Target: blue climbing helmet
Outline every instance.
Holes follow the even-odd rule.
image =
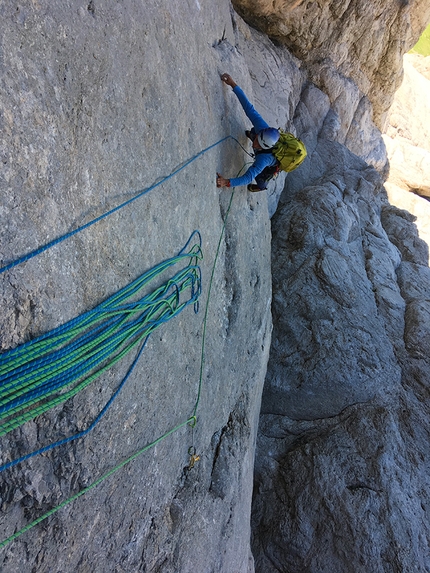
[[[270,128],[265,128],[261,130],[258,134],[257,138],[260,145],[263,149],[270,149],[275,146],[279,139],[280,135],[278,129],[269,127]]]

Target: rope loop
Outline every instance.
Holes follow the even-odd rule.
[[[201,293],[201,271],[199,267],[189,265],[201,251],[201,234],[194,232],[186,244],[187,251],[181,250],[178,255],[161,263],[142,275],[95,308],[42,336],[0,355],[0,437],[48,410],[74,396],[135,348],[142,345],[139,355],[151,333],[191,304],[195,306]],[[168,269],[184,262],[188,264],[183,269],[177,270],[174,276],[151,292],[145,294],[141,291]],[[52,445],[53,447],[81,437],[88,432],[84,431]],[[19,463],[23,458],[0,466],[0,471]],[[194,236],[198,239],[197,249],[190,242]],[[37,451],[24,457],[31,457],[41,451]],[[129,371],[123,381],[129,377]]]
[[[195,428],[197,423],[197,419],[196,415],[194,415],[189,418],[188,420],[188,424],[191,428]]]
[[[135,366],[151,333],[190,304],[194,304],[194,311],[198,313],[199,297],[202,291],[201,282],[201,272],[198,262],[203,259],[201,234],[196,229],[177,256],[152,269],[94,309],[39,337],[0,355],[0,381],[5,381],[0,392],[0,405],[10,407],[2,411],[11,417],[0,426],[0,436],[73,396],[118,361],[139,343],[140,348],[126,375],[111,398],[94,421],[86,430],[0,466],[0,472],[36,455],[86,435],[100,420],[119,393]],[[234,194],[233,189],[225,217],[212,269],[204,316],[200,372],[197,396],[192,416],[116,465],[89,485],[51,509],[0,543],[0,549],[44,520],[97,486],[120,469],[186,425],[193,429],[193,441],[202,386],[207,316],[214,273],[227,220]],[[94,224],[144,195],[178,173],[193,161],[221,143],[231,138],[241,145],[234,137],[227,136],[197,154],[169,175],[125,202],[84,225],[0,268],[0,274],[32,258]],[[141,289],[170,266],[188,257],[189,261],[185,270],[179,271],[170,281],[134,302],[124,302],[140,293]],[[189,470],[200,459],[193,444],[189,449],[190,459]],[[188,300],[181,303],[178,294],[189,287],[191,293]],[[72,389],[64,390],[73,380],[79,382]],[[195,235],[198,241],[185,253]],[[113,360],[107,360],[109,353],[114,353]],[[37,404],[42,397],[47,398],[41,405]],[[20,407],[23,411],[20,416],[15,416]],[[75,362],[69,369],[70,356]],[[57,392],[58,397],[48,398]],[[1,394],[6,388],[6,395]]]

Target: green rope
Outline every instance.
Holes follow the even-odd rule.
[[[194,423],[193,428],[197,421],[196,413],[200,402],[202,386],[204,364],[205,360],[205,348],[207,324],[207,319],[212,287],[216,265],[219,257],[219,254],[228,218],[231,208],[235,192],[235,189],[233,188],[225,215],[223,224],[217,247],[209,283],[208,292],[203,322],[202,345],[198,389],[197,397],[193,412]],[[241,174],[250,163],[245,163],[237,175],[238,178]]]
[[[64,507],[96,487],[109,477],[129,463],[161,442],[165,439],[185,426],[188,425],[194,428],[197,421],[196,415],[201,397],[203,374],[205,355],[205,347],[207,327],[207,321],[210,299],[214,277],[215,270],[219,255],[227,221],[231,208],[235,191],[233,188],[225,216],[218,243],[210,278],[203,322],[201,361],[200,367],[197,397],[194,407],[192,416],[133,454],[100,477],[88,486],[62,502],[18,531],[7,538],[0,543],[0,548],[4,547],[14,540]],[[65,340],[59,335],[59,341]],[[42,342],[42,348],[46,343]]]
[[[109,477],[139,456],[161,442],[166,438],[188,424],[193,423],[193,417],[188,420],[180,424],[157,439],[136,452],[104,474],[91,484],[78,492],[44,514],[25,526],[21,529],[4,540],[0,544],[1,549],[11,542],[64,507],[96,487]]]
[[[203,322],[202,346],[200,372],[197,397],[192,416],[188,419],[167,432],[157,439],[136,452],[104,474],[88,486],[62,502],[53,508],[1,542],[0,543],[0,549],[4,547],[64,507],[96,487],[109,477],[129,463],[158,444],[171,435],[187,425],[195,427],[197,421],[196,414],[200,402],[202,385],[207,321],[210,298],[216,265],[218,259],[228,217],[231,208],[234,195],[234,189],[231,194],[215,256],[210,278]]]
[[[196,417],[196,413],[199,405],[201,394],[203,373],[205,358],[205,348],[207,324],[207,319],[210,299],[215,270],[223,238],[228,217],[231,207],[234,195],[234,189],[231,194],[228,206],[224,220],[215,256],[210,278],[203,322],[202,344],[201,357],[197,398],[193,412],[193,416]]]
[[[176,315],[190,303],[196,303],[201,291],[199,267],[195,264],[202,258],[200,245],[195,243],[188,253],[182,253],[158,265],[137,279],[94,309],[50,332],[17,348],[0,355],[0,437],[26,422],[73,397],[118,362],[160,326]],[[189,264],[178,272],[173,277],[144,297],[142,291],[158,276],[184,260]],[[191,292],[189,298],[182,302],[183,294],[187,291]]]

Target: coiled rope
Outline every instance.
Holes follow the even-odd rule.
[[[86,430],[1,466],[0,472],[30,457],[84,436],[98,423],[122,388],[136,364],[151,332],[168,320],[163,312],[171,313],[170,318],[192,303],[196,306],[201,290],[201,279],[200,270],[196,262],[202,258],[201,249],[201,238],[197,250],[195,244],[187,254],[183,252],[188,246],[194,234],[200,235],[196,230],[175,259],[175,263],[184,256],[191,259],[187,267],[192,275],[183,275],[181,271],[160,290],[166,295],[170,291],[170,295],[157,307],[154,298],[147,298],[151,310],[139,308],[141,314],[150,318],[147,324],[148,329],[145,333],[137,327],[136,320],[131,319],[136,303],[125,304],[115,309],[108,309],[109,318],[117,322],[123,332],[127,330],[124,323],[128,323],[130,336],[111,340],[111,345],[116,351],[109,366],[104,365],[90,375],[91,379],[84,387],[108,368],[114,364],[140,342],[141,346],[125,377],[109,401],[94,421]],[[233,189],[225,216],[211,273],[203,323],[202,350],[197,396],[192,415],[181,423],[118,464],[87,487],[67,499],[1,542],[0,548],[4,547],[12,541],[56,512],[97,486],[114,473],[186,425],[194,427],[197,420],[196,415],[201,396],[204,362],[207,317],[214,274],[227,221],[234,195]],[[75,230],[60,237],[1,268],[0,274],[56,245],[104,218],[142,196],[172,177],[205,153],[230,138],[242,146],[233,136],[227,136],[194,156],[168,176],[150,187],[140,192],[134,197]],[[98,309],[94,309],[66,324],[76,331],[88,327],[93,335],[97,337],[102,346],[112,333],[112,329],[107,325],[101,326],[97,318],[91,323],[92,315]],[[59,328],[24,345],[30,347],[37,343],[44,349],[51,350],[62,358],[57,346],[64,342],[62,327]],[[58,380],[55,375],[65,370],[61,368],[54,369],[54,380],[44,386],[46,393],[38,395],[32,383],[26,385],[31,387],[25,407],[34,405],[36,400],[42,396],[46,397],[59,390]],[[23,404],[25,391],[21,386],[17,390],[12,383],[7,389],[15,389],[18,395],[13,392],[5,398],[6,402],[0,401],[2,407],[9,403],[8,416],[17,413],[15,409]],[[79,337],[85,347],[89,348],[93,358],[99,352],[98,357],[93,360],[92,364],[95,369],[106,357],[97,343],[93,344],[92,336],[87,333]],[[141,288],[153,278],[153,269],[126,287],[121,291],[103,303],[100,307],[109,303],[118,302],[117,297],[123,302],[121,295],[130,288],[135,290],[130,295],[131,297],[139,291],[137,284],[141,278],[143,282]],[[21,372],[26,372],[26,365],[19,347],[5,354],[15,354],[11,361],[16,369],[22,368]],[[63,401],[61,397],[71,391],[74,396],[80,389],[78,385],[65,393],[32,409],[40,413],[38,409],[47,406],[45,410]],[[23,413],[22,421],[16,425],[9,420],[0,426],[0,433],[4,429],[2,435],[25,422],[27,413]],[[81,354],[72,342],[69,349],[82,367]],[[187,288],[191,290],[190,300],[179,303],[180,293]],[[11,371],[5,366],[4,370],[0,368],[1,376],[9,376]],[[37,366],[45,376],[45,364],[42,360]],[[82,375],[82,370],[77,369]],[[52,335],[54,339],[49,341]]]
[[[140,349],[129,371],[112,398],[87,430],[0,466],[1,471],[33,456],[87,434],[96,424],[107,410],[131,373],[150,334],[160,326],[178,314],[188,305],[194,304],[197,312],[198,299],[201,293],[201,272],[198,263],[202,258],[200,233],[196,230],[178,255],[163,262],[138,278],[95,308],[42,336],[0,355],[0,437],[75,395],[140,344]],[[166,282],[148,294],[142,295],[143,290],[167,270],[183,262],[189,263]],[[198,241],[189,248],[194,237]],[[188,291],[189,297],[183,299]]]

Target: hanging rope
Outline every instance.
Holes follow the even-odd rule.
[[[7,264],[0,268],[0,274],[1,274],[24,262],[29,260],[38,255],[75,235],[114,213],[145,195],[176,175],[197,159],[202,156],[215,147],[230,139],[234,140],[248,155],[250,155],[244,148],[237,139],[230,135],[221,139],[193,156],[170,174],[151,186],[145,189],[140,191],[133,197],[85,224],[67,233],[15,260]]]
[[[7,382],[6,396],[0,393],[0,413],[8,419],[0,425],[0,436],[26,422],[28,412],[15,416],[18,411],[30,407],[37,415],[73,396],[140,343],[140,348],[125,377],[109,401],[94,421],[86,430],[1,466],[0,471],[38,454],[86,435],[98,422],[106,412],[130,375],[140,356],[151,332],[193,302],[197,313],[198,299],[201,293],[201,276],[197,261],[202,259],[200,235],[196,230],[178,256],[156,267],[108,299],[105,303],[47,334],[27,343],[0,356],[0,379]],[[197,397],[191,417],[121,462],[90,485],[53,508],[0,543],[0,549],[56,512],[97,486],[114,473],[186,425],[194,427],[197,421],[196,416],[201,397],[205,352],[206,329],[210,297],[216,265],[234,195],[233,189],[223,224],[211,273],[203,323],[201,361]],[[73,231],[0,268],[0,274],[54,246],[139,198],[179,172],[196,159],[214,147],[231,138],[244,148],[233,136],[227,136],[199,153],[162,180],[117,207]],[[189,262],[186,268],[156,290],[157,296],[146,295],[137,301],[126,303],[154,278],[171,265],[188,256]],[[67,391],[54,398],[47,398],[70,384],[67,377],[72,373],[65,365],[63,350],[68,344],[68,350],[76,361],[75,373],[82,375],[92,367],[96,370],[90,374],[88,383],[82,381]],[[30,373],[23,346],[29,349],[27,359],[37,362],[37,370],[43,379],[40,388]],[[109,366],[101,364],[106,358],[107,348],[115,350]],[[195,233],[199,236],[199,244],[184,253]],[[13,383],[13,372],[26,376],[24,383]],[[83,351],[90,352],[90,368],[84,367]],[[190,288],[190,299],[185,302],[180,302],[180,294]],[[135,315],[145,317],[147,330],[138,326],[139,319]],[[107,318],[105,322],[96,318],[97,310]],[[45,353],[46,360],[36,355],[35,348]],[[120,334],[116,337],[113,332],[114,325],[119,328]],[[64,330],[74,333],[68,338]],[[10,356],[3,364],[4,355]],[[12,414],[19,423],[12,421]],[[54,367],[54,355],[58,361]],[[41,400],[46,400],[41,404],[36,403]],[[64,385],[60,382],[62,374]]]
[[[147,339],[154,330],[175,316],[190,304],[196,304],[201,292],[201,272],[197,262],[202,259],[200,232],[194,232],[185,246],[178,255],[156,266],[95,308],[42,336],[0,355],[0,437],[28,421],[72,397],[124,357],[127,353]],[[168,269],[184,261],[189,263],[166,282],[148,294],[142,295],[143,289]],[[184,251],[195,236],[199,240],[188,251]],[[187,299],[183,300],[187,290],[189,294]]]
[[[196,415],[200,400],[201,394],[203,374],[204,355],[206,332],[206,326],[210,299],[210,295],[216,264],[218,259],[226,224],[231,207],[234,195],[234,190],[233,188],[224,221],[212,269],[203,322],[203,335],[200,372],[196,402],[194,407],[192,416],[167,432],[154,441],[148,444],[124,460],[119,463],[88,486],[65,500],[18,531],[7,538],[0,542],[0,548],[2,548],[67,505],[74,501],[99,485],[106,479],[134,460],[138,457],[163,441],[168,437],[182,428],[188,425],[194,428],[197,421]]]
[[[64,507],[96,487],[102,483],[106,479],[115,473],[129,463],[147,451],[161,442],[169,436],[188,424],[192,423],[194,419],[190,418],[190,419],[180,424],[157,439],[144,447],[114,467],[91,484],[64,501],[21,529],[4,540],[0,544],[1,549],[11,542]]]
[[[203,322],[202,345],[198,389],[197,398],[193,412],[193,416],[195,419],[200,400],[203,376],[205,357],[205,348],[206,338],[207,320],[213,282],[215,270],[223,238],[228,217],[230,212],[235,190],[233,188],[225,216],[213,264],[208,289],[208,293]]]
[[[84,437],[93,430],[105,414],[116,398],[124,386],[138,361],[149,337],[147,337],[142,344],[134,360],[127,373],[114,393],[95,419],[86,429],[73,435],[50,444],[14,460],[6,463],[0,466],[0,472],[1,472],[40,454],[45,453],[55,448],[73,441]]]

